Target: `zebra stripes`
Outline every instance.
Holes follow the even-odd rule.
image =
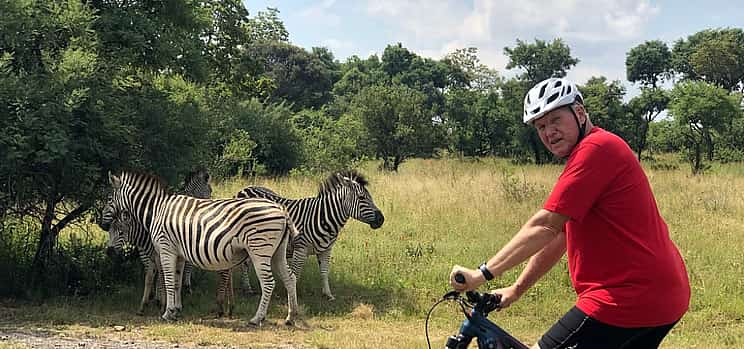
[[[292,241],[292,270],[298,278],[308,256],[315,253],[318,258],[322,282],[322,292],[330,301],[335,299],[330,289],[328,278],[329,272],[331,251],[340,231],[350,217],[370,225],[371,229],[377,229],[384,223],[383,213],[378,209],[366,187],[368,182],[359,172],[346,170],[332,174],[321,184],[318,196],[294,200],[281,197],[269,189],[255,186],[245,188],[235,196],[239,198],[266,198],[284,205],[300,231],[300,235]],[[244,271],[243,280],[244,285],[248,280]],[[248,282],[246,288],[251,289]]]
[[[121,250],[125,242],[136,247],[146,271],[145,276],[143,296],[137,314],[143,314],[145,307],[151,296],[153,282],[156,275],[158,276],[156,298],[164,307],[164,289],[159,257],[151,241],[150,233],[140,224],[133,222],[129,214],[122,214],[114,219],[110,212],[104,212],[103,220],[112,221],[111,228],[108,229],[109,235],[109,242],[108,247]],[[184,182],[182,193],[189,196],[206,199],[211,197],[212,189],[209,183],[209,175],[206,169],[199,169],[189,173]],[[183,281],[185,288],[190,292],[190,277],[192,266],[190,262],[185,262]]]
[[[159,254],[165,282],[166,294],[166,309],[162,316],[165,320],[175,320],[182,307],[181,296],[181,274],[186,260],[203,269],[221,271],[227,270],[249,258],[253,261],[261,284],[262,294],[258,308],[250,323],[257,325],[265,318],[274,284],[272,268],[278,273],[287,290],[288,302],[287,322],[292,324],[297,312],[296,278],[289,270],[284,251],[292,235],[296,230],[288,213],[281,205],[262,199],[230,199],[214,200],[200,199],[168,193],[158,178],[154,176],[123,171],[119,176],[108,174],[113,193],[106,208],[116,216],[125,211],[151,232],[152,241]],[[111,221],[103,221],[102,225],[110,225]]]

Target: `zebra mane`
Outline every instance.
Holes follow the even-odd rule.
[[[183,182],[185,184],[191,183],[194,179],[196,177],[197,177],[201,178],[204,182],[208,182],[210,177],[208,172],[206,168],[202,167],[198,167],[187,174]]]
[[[132,179],[140,179],[151,180],[155,182],[164,193],[168,194],[173,194],[173,192],[170,188],[165,180],[161,177],[157,175],[138,170],[121,170],[120,174],[122,181],[131,183]]]
[[[319,195],[328,194],[333,192],[341,188],[346,185],[344,178],[351,180],[357,183],[363,187],[369,184],[368,183],[367,179],[360,173],[355,170],[343,170],[331,174],[320,184]]]

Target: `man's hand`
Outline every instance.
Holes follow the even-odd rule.
[[[522,293],[520,293],[515,285],[491,291],[490,293],[495,294],[501,295],[501,301],[499,307],[501,309],[509,307],[513,303],[515,302],[521,297]]]
[[[485,282],[485,278],[479,269],[475,269],[475,270],[462,267],[458,265],[455,265],[452,270],[450,277],[450,284],[455,291],[462,292],[470,291],[476,289]],[[455,280],[455,275],[459,273],[462,274],[465,279],[465,283],[460,283]]]

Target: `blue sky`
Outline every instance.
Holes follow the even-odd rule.
[[[583,85],[590,76],[602,76],[623,81],[630,95],[637,94],[637,88],[625,80],[625,56],[629,49],[648,40],[663,40],[671,47],[675,41],[706,28],[744,27],[744,0],[670,1],[626,0],[572,0],[550,1],[524,0],[466,0],[456,1],[421,0],[299,1],[268,0],[256,1],[243,0],[252,16],[269,6],[279,8],[281,18],[289,32],[291,43],[303,47],[326,46],[341,62],[353,54],[365,58],[372,54],[381,54],[386,45],[401,42],[404,46],[420,55],[439,59],[458,48],[477,46],[482,62],[508,78],[519,72],[505,70],[507,59],[503,53],[504,46],[514,47],[517,38],[529,42],[539,39],[549,41],[560,36],[570,48],[573,56],[580,59],[579,63],[569,71],[568,77]]]

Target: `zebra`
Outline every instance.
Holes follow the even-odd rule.
[[[372,197],[366,187],[368,182],[361,174],[353,170],[345,170],[331,174],[326,180],[321,183],[318,196],[293,200],[284,198],[267,188],[258,186],[253,186],[245,188],[237,194],[235,198],[266,198],[286,206],[292,219],[300,231],[300,235],[291,243],[292,269],[298,279],[307,258],[311,253],[317,255],[322,281],[322,293],[331,301],[336,300],[330,289],[328,278],[331,251],[340,231],[350,217],[370,225],[373,230],[381,227],[384,221],[384,217],[373,201]],[[247,260],[244,266],[242,282],[248,292],[252,292],[247,272],[251,261]]]
[[[184,195],[202,199],[211,199],[212,193],[212,189],[209,183],[210,176],[205,168],[198,168],[188,174],[184,182],[184,185],[180,193]],[[185,265],[183,275],[183,286],[186,292],[190,294],[192,293],[191,280],[191,275],[193,267],[190,262],[186,262]]]
[[[130,215],[121,215],[115,219],[109,216],[101,219],[114,222],[108,230],[109,235],[108,248],[122,250],[125,242],[136,247],[146,271],[145,276],[143,296],[136,314],[140,315],[144,314],[144,309],[152,294],[152,287],[156,274],[158,278],[156,300],[164,306],[162,294],[164,294],[162,275],[159,265],[159,257],[153,246],[149,232],[140,224],[133,222]],[[212,189],[209,183],[209,175],[206,169],[201,168],[189,173],[184,182],[182,193],[189,196],[206,199],[211,197]],[[192,266],[191,262],[186,262],[184,267],[183,282],[187,292],[190,292],[190,277]]]
[[[256,314],[248,321],[254,325],[260,325],[266,314],[274,284],[272,268],[278,273],[287,290],[288,304],[287,324],[292,324],[297,314],[296,278],[287,265],[285,250],[288,242],[297,232],[288,213],[284,207],[269,200],[261,199],[223,199],[219,200],[201,199],[169,193],[158,177],[152,175],[125,171],[118,176],[109,173],[109,181],[113,191],[104,210],[111,213],[103,216],[116,218],[123,212],[130,214],[133,220],[147,228],[151,233],[152,242],[159,255],[166,291],[166,306],[162,318],[169,321],[176,319],[182,307],[181,296],[181,277],[185,259],[201,269],[226,271],[250,257],[255,263],[254,267],[262,286],[262,295]],[[113,220],[102,220],[103,228],[109,228]]]
[[[123,249],[124,244],[127,243],[136,247],[141,261],[145,268],[144,291],[139,307],[136,313],[138,315],[144,314],[144,309],[146,305],[152,297],[153,282],[156,275],[160,276],[156,285],[156,294],[155,299],[163,306],[163,296],[164,292],[162,276],[162,272],[157,272],[160,270],[159,259],[151,242],[149,234],[140,224],[132,221],[132,217],[124,210],[120,215],[112,219],[112,223],[108,229],[109,237],[107,246],[108,250],[116,249],[119,250]]]

